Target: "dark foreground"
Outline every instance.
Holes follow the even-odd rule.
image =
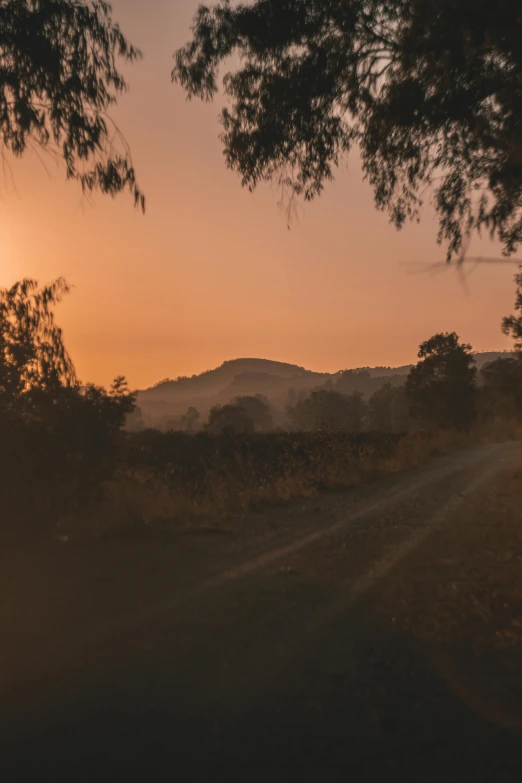
[[[522,465],[520,444],[482,447],[436,461],[426,468],[347,492],[312,499],[211,528],[183,529],[100,542],[55,543],[35,552],[3,551],[1,564],[0,777],[2,781],[194,780],[303,781],[380,781],[384,779],[422,781],[522,781]]]

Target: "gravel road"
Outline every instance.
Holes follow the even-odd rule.
[[[321,495],[212,525],[87,542],[54,543],[33,552],[2,552],[0,566],[2,645],[0,660],[0,771],[2,782],[53,780],[86,781],[117,780],[381,781],[387,773],[402,781],[518,781],[522,779],[522,455],[519,442],[482,446],[432,461],[430,465],[344,492]]]

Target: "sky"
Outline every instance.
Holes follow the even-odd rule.
[[[65,183],[63,172],[49,160],[44,165],[31,154],[11,163],[11,172],[0,173],[0,287],[31,276],[43,283],[62,275],[75,287],[56,313],[81,380],[105,384],[123,373],[134,388],[144,388],[163,378],[195,374],[237,357],[260,357],[292,362],[311,369],[330,372],[350,367],[405,364],[415,360],[419,343],[437,331],[454,331],[477,350],[509,349],[510,341],[500,333],[501,317],[513,311],[515,266],[480,265],[465,283],[452,267],[435,276],[430,269],[446,255],[436,243],[437,222],[428,208],[421,222],[397,232],[385,214],[375,211],[371,187],[362,180],[356,152],[351,154],[319,200],[303,206],[289,228],[273,188],[266,186],[251,194],[242,188],[238,176],[226,169],[219,137],[219,103],[188,102],[181,88],[170,82],[173,52],[187,41],[198,0],[113,0],[114,17],[130,40],[144,50],[145,59],[128,72],[130,90],[112,114],[130,143],[139,181],[148,198],[145,217],[135,210],[127,193],[114,200],[98,195],[87,204],[75,183]],[[498,244],[476,240],[468,250],[470,256],[500,257]]]

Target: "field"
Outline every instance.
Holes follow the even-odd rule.
[[[251,512],[246,525],[240,516],[209,526],[198,524],[99,539],[56,541],[1,553],[2,612],[5,640],[0,671],[2,768],[5,781],[96,780],[101,768],[112,779],[209,780],[217,768],[236,781],[253,769],[255,780],[289,781],[400,780],[516,783],[521,779],[522,608],[520,444],[475,446],[431,461],[428,465],[350,488]]]
[[[65,516],[60,526],[70,534],[75,528],[97,534],[130,526],[176,526],[213,521],[231,515],[245,515],[249,510],[298,498],[310,497],[322,492],[354,487],[383,475],[396,473],[426,463],[432,456],[451,452],[476,442],[496,439],[483,433],[467,434],[448,432],[432,436],[419,432],[398,435],[377,433],[352,434],[343,432],[277,433],[211,436],[205,433],[193,436],[178,432],[164,433],[149,431],[128,437],[122,445],[113,477],[104,484],[102,498],[82,522],[77,513],[70,521]]]

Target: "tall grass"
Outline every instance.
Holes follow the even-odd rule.
[[[31,534],[57,526],[72,532],[118,529],[131,523],[139,525],[188,524],[199,519],[241,513],[260,505],[310,496],[322,491],[353,487],[378,476],[408,469],[423,464],[432,456],[451,452],[481,441],[502,440],[518,436],[513,426],[500,432],[493,425],[483,426],[473,433],[447,432],[431,435],[421,432],[402,434],[327,432],[285,432],[211,435],[207,433],[192,435],[180,432],[163,433],[153,430],[132,434],[120,433],[110,450],[88,456],[69,449],[52,434],[39,427],[25,425],[13,432],[2,432],[13,447],[2,452],[0,486],[5,514],[3,529],[23,524]]]
[[[211,436],[203,433],[195,436],[178,433],[145,432],[129,439],[121,465],[114,478],[107,486],[106,499],[94,520],[95,527],[103,529],[129,521],[148,523],[187,523],[193,520],[243,512],[255,506],[314,495],[321,491],[352,487],[377,476],[410,468],[427,460],[433,449],[432,440],[421,432],[403,435],[372,433],[367,434],[331,433],[277,433]]]

